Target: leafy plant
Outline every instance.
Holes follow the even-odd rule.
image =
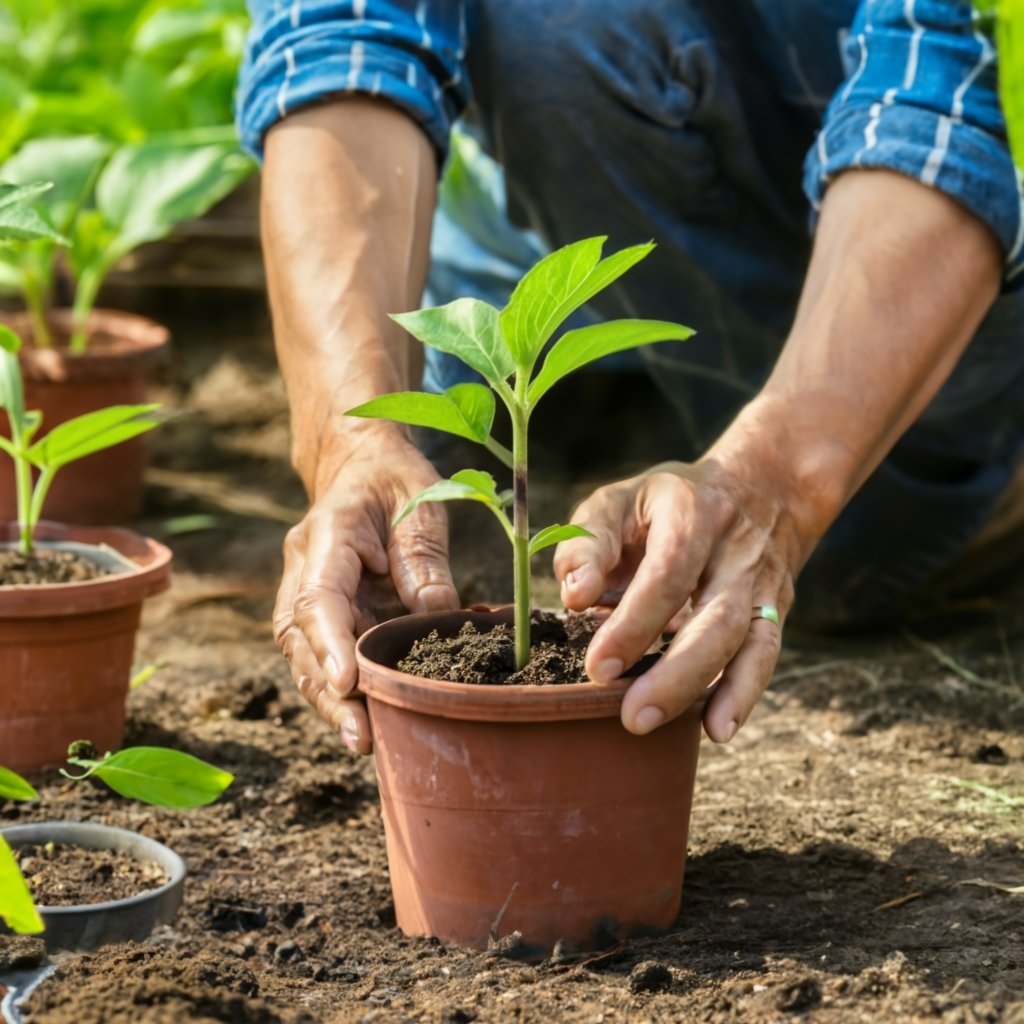
[[[37,195],[30,211],[50,232],[0,252],[0,286],[22,293],[32,321],[34,342],[44,347],[54,343],[46,321],[46,308],[52,296],[60,246],[67,246],[67,258],[75,283],[70,352],[81,353],[87,345],[86,324],[102,283],[117,262],[143,244],[167,237],[177,224],[200,216],[237,186],[253,169],[252,161],[240,152],[231,132],[154,138],[142,143],[116,146],[97,136],[43,138],[26,143],[17,154],[0,167],[0,180],[23,185],[41,180],[53,181],[52,192]]]
[[[6,115],[0,123],[0,161],[29,139],[53,135],[100,135],[114,143],[139,142],[157,133],[231,124],[231,99],[249,22],[244,0],[45,0],[6,0],[0,7],[0,104]]]
[[[40,412],[25,410],[23,385],[19,360],[20,339],[8,327],[0,326],[0,407],[6,411],[10,427],[10,439],[0,437],[0,449],[12,457],[15,467],[17,512],[21,550],[28,555],[32,550],[35,533],[49,489],[57,472],[67,464],[151,430],[160,422],[153,415],[160,406],[153,404],[114,406],[83,414],[56,426],[39,440],[33,440],[42,423]],[[33,482],[33,466],[40,472]]]
[[[211,804],[232,784],[234,776],[186,753],[164,748],[148,747],[129,748],[97,758],[93,746],[86,741],[77,741],[69,747],[68,762],[86,771],[77,776],[61,769],[65,777],[78,781],[94,775],[120,795],[152,805],[176,809],[190,809]],[[10,846],[0,834],[0,918],[15,934],[42,933],[44,926]],[[38,800],[38,793],[28,782],[12,771],[0,765],[0,800]]]
[[[504,310],[472,298],[461,298],[444,306],[395,315],[391,317],[425,345],[456,356],[481,375],[487,384],[459,384],[438,395],[410,391],[383,395],[348,411],[350,415],[385,419],[442,430],[480,443],[513,471],[513,490],[499,493],[490,473],[467,468],[415,495],[392,523],[396,525],[422,503],[463,499],[481,502],[495,515],[513,547],[516,667],[522,668],[530,658],[531,557],[548,546],[589,533],[580,526],[555,524],[530,535],[528,500],[528,425],[537,403],[558,381],[585,365],[607,355],[659,341],[684,341],[694,333],[689,327],[658,320],[623,319],[569,330],[553,343],[537,369],[547,343],[566,318],[653,251],[653,243],[632,246],[602,259],[605,235],[573,243],[546,256],[522,277]],[[512,448],[511,452],[491,436],[497,394],[511,417]],[[511,521],[505,509],[511,503]]]

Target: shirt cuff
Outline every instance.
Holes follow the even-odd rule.
[[[885,169],[900,173],[936,188],[958,201],[991,228],[1007,254],[1003,288],[1007,290],[1024,285],[1024,184],[1019,170],[1015,167],[1005,142],[987,131],[961,120],[918,107],[880,104],[840,108],[828,120],[806,160],[804,187],[816,216],[831,180],[843,171],[862,168]]]

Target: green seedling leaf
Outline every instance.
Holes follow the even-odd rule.
[[[494,386],[502,385],[515,371],[516,365],[503,337],[499,321],[499,313],[493,306],[475,298],[461,298],[445,305],[402,314],[393,314],[391,318],[424,344],[437,350],[454,355],[479,373]]]
[[[12,851],[4,838],[0,835],[0,917],[11,931],[17,934],[38,934],[44,930],[44,924],[36,908],[30,892]]]
[[[56,469],[85,456],[112,446],[153,429],[160,421],[150,416],[160,407],[154,403],[140,405],[114,406],[81,415],[58,425],[29,449],[27,455],[30,461],[41,468]]]
[[[188,809],[207,805],[215,801],[234,780],[234,776],[186,753],[162,748],[141,746],[128,748],[109,755],[99,762],[68,758],[71,763],[87,768],[118,794],[153,805],[176,809]]]
[[[19,775],[0,765],[0,799],[17,800],[29,800],[38,799],[38,793],[28,782]]]
[[[423,503],[440,501],[469,500],[483,503],[498,517],[507,533],[511,536],[511,526],[503,509],[504,505],[508,502],[510,495],[498,493],[495,480],[489,473],[475,470],[462,470],[455,474],[450,479],[440,480],[412,498],[393,521],[392,526],[396,526]]]
[[[550,254],[534,266],[519,282],[501,316],[501,328],[519,366],[529,371],[554,332],[565,319],[651,252],[655,244],[647,243],[626,248],[603,260],[599,259],[607,236],[597,236],[569,245]]]
[[[548,547],[573,538],[594,536],[591,532],[578,525],[569,525],[555,524],[539,531],[531,540],[529,546],[529,552],[531,556]]]
[[[79,135],[64,137],[38,138],[23,143],[15,154],[0,167],[0,179],[25,185],[31,182],[49,181],[54,187],[45,197],[45,207],[54,223],[62,232],[71,232],[73,220],[90,190],[100,167],[110,154],[112,144],[96,136]],[[41,210],[38,202],[34,209]]]
[[[68,244],[68,240],[53,227],[41,212],[29,204],[38,196],[52,187],[50,182],[21,187],[7,184],[0,184],[0,241],[33,241],[46,238],[61,244]],[[0,178],[6,177],[0,168]]]
[[[347,415],[371,418],[381,418],[417,426],[429,427],[485,444],[489,437],[495,411],[495,399],[492,391],[483,384],[466,383],[453,386],[440,395],[421,392],[402,392],[383,395],[348,411]]]
[[[547,355],[541,368],[529,386],[528,399],[532,407],[559,380],[583,366],[604,356],[660,341],[683,341],[695,334],[692,329],[678,324],[663,321],[626,319],[592,325],[567,332],[556,342]]]
[[[455,482],[471,486],[487,497],[488,501],[500,507],[506,505],[511,499],[511,491],[499,493],[496,488],[496,483],[492,475],[486,472],[472,469],[466,469],[454,473],[451,478]]]
[[[234,142],[203,145],[185,144],[174,141],[152,140],[135,146],[125,146],[115,151],[100,175],[96,189],[96,203],[105,220],[117,230],[117,239],[113,246],[115,253],[124,254],[142,244],[166,237],[177,224],[200,216],[231,191],[253,171],[254,164]]]

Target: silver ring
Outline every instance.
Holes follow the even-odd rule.
[[[751,620],[765,619],[777,625],[780,621],[778,610],[776,606],[768,604],[753,606]]]

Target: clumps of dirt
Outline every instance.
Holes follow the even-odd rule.
[[[23,1011],[28,1021],[44,1018],[50,1024],[181,1024],[184,1020],[196,1024],[315,1024],[315,1019],[302,1010],[274,1009],[261,1000],[252,998],[260,990],[255,974],[246,965],[202,952],[189,958],[185,966],[166,959],[159,950],[126,944],[101,956],[89,955],[74,958],[59,967],[55,978],[64,984],[44,984],[33,993]]]
[[[445,637],[434,630],[421,640],[415,642],[409,653],[396,665],[400,670],[419,677],[478,685],[553,685],[588,682],[584,664],[587,648],[601,622],[592,616],[570,612],[564,615],[535,611],[532,617],[530,662],[521,670],[516,671],[513,627],[502,623],[482,632],[468,621],[455,636]],[[657,658],[658,653],[646,656],[626,672],[624,676],[636,676],[647,670]]]
[[[44,845],[30,845],[18,848],[15,855],[35,899],[43,906],[67,906],[97,903],[126,898],[157,888],[168,881],[168,876],[160,866],[153,862],[140,861],[129,855],[111,850],[93,849],[68,844],[48,843]]]
[[[110,575],[109,571],[82,555],[68,551],[38,548],[29,554],[10,549],[0,551],[0,586],[35,585],[48,585],[84,582]]]
[[[587,678],[584,663],[588,636],[584,630],[574,629],[571,637],[564,621],[549,613],[534,614],[531,631],[531,660],[523,670],[516,671],[513,628],[502,623],[481,633],[472,622],[466,622],[455,636],[443,637],[434,629],[424,638],[415,642],[408,655],[397,664],[399,669],[415,676],[471,684],[514,685],[535,685],[584,682]]]

